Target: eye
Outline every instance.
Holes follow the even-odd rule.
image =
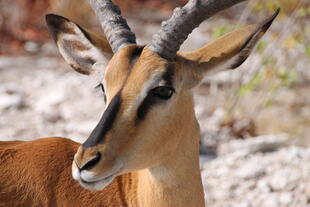
[[[172,96],[175,91],[172,87],[168,86],[161,86],[157,87],[151,90],[151,93],[155,96],[159,98],[167,100],[168,99]]]

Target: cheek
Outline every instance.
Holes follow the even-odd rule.
[[[137,135],[134,139],[135,139],[134,147],[136,152],[135,153],[141,157],[147,157],[151,161],[155,161],[175,150],[175,141],[176,143],[175,137],[173,134],[171,126],[164,124],[167,123],[165,120],[147,120],[150,122],[148,126],[142,127]]]
[[[178,140],[176,140],[178,136],[175,136],[176,125],[174,119],[178,118],[173,111],[174,106],[176,102],[176,97],[174,97],[174,100],[161,105],[154,105],[147,113],[143,120],[132,120],[133,124],[126,130],[124,130],[124,124],[122,130],[125,134],[123,142],[121,151],[122,157],[128,161],[128,167],[137,169],[138,168],[145,168],[149,166],[153,165],[175,152],[177,145]]]

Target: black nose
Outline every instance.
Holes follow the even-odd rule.
[[[96,156],[85,163],[80,169],[80,171],[85,170],[89,170],[95,166],[100,160],[101,156],[100,152],[97,152]]]

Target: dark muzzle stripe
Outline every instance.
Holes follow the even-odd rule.
[[[121,91],[119,91],[113,98],[105,111],[102,116],[99,122],[86,141],[85,141],[82,146],[84,150],[89,147],[97,146],[96,145],[103,141],[106,134],[112,127],[120,107],[121,101]]]

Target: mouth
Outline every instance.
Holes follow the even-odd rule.
[[[79,182],[81,186],[90,190],[94,190],[96,191],[104,189],[104,188],[110,184],[111,184],[115,177],[117,177],[119,173],[122,170],[118,170],[118,171],[103,178],[93,181],[87,181],[80,178]]]
[[[112,182],[116,176],[110,175],[112,176],[109,176],[103,179],[96,181],[89,182],[82,180],[79,181],[80,185],[90,190],[94,190],[96,191],[101,190],[103,189],[111,183],[112,183]]]

